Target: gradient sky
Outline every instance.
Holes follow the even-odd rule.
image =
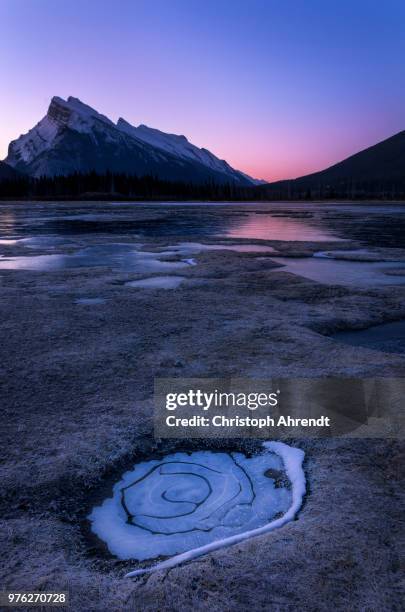
[[[297,176],[323,168],[405,128],[405,0],[114,0],[0,0],[0,159],[6,156],[8,142],[32,127],[44,115],[52,95],[78,97],[115,121],[122,116],[135,125],[142,123],[170,132],[184,134],[195,144],[207,148],[239,169],[257,177],[272,180]]]

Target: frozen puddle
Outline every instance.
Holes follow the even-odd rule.
[[[170,558],[155,565],[129,572],[130,576],[171,567],[217,549],[275,529],[294,518],[301,505],[305,490],[305,478],[302,466],[304,452],[280,442],[265,442],[262,454],[248,458],[240,453],[226,453],[205,451],[171,454],[161,459],[139,463],[114,486],[112,497],[93,509],[89,517],[92,530],[108,547],[111,553],[124,560],[133,559],[140,561],[154,559],[162,556]],[[277,476],[280,472],[286,475],[291,486],[284,486]]]
[[[274,253],[274,249],[270,246],[260,245],[225,245],[217,244],[207,245],[199,243],[185,242],[174,246],[170,246],[160,251],[144,251],[140,249],[141,245],[120,243],[90,246],[78,250],[74,253],[8,257],[0,256],[0,269],[12,270],[53,271],[60,271],[68,269],[92,267],[108,267],[125,271],[143,274],[162,274],[196,265],[196,261],[192,255],[205,251],[214,250],[228,250],[240,252]],[[154,277],[124,283],[129,287],[174,289],[183,282],[184,278],[180,276],[168,276]],[[49,242],[49,237],[39,238],[22,240],[29,247],[55,248],[59,246],[69,246],[65,240]]]
[[[178,287],[185,279],[185,277],[172,275],[174,276],[164,276],[152,277],[144,279],[131,281],[126,282],[125,285],[131,287],[137,288],[166,289],[174,289]]]
[[[335,285],[333,284],[363,286],[361,287],[384,285],[401,284],[405,284],[405,277],[397,272],[401,270],[405,270],[405,264],[402,262],[394,262],[380,261],[376,262],[364,261],[355,261],[343,259],[336,259],[326,256],[322,256],[318,253],[317,257],[294,258],[280,257],[272,257],[271,260],[284,266],[280,270],[289,272],[321,283]]]
[[[134,245],[124,244],[110,244],[108,245],[98,245],[81,249],[72,254],[55,254],[32,256],[0,257],[0,269],[23,270],[53,271],[84,267],[97,267],[102,266],[140,273],[158,273],[188,267],[191,264],[181,260],[171,261],[165,261],[165,258],[173,255],[178,257],[178,253],[166,251],[162,252],[152,252],[137,250]]]
[[[103,298],[77,298],[74,302],[76,303],[74,304],[85,305],[93,305],[104,304],[106,300]]]
[[[274,253],[274,249],[270,246],[258,245],[226,245],[217,244],[207,245],[190,242],[168,247],[160,251],[142,251],[139,244],[115,243],[91,246],[79,249],[72,253],[68,253],[10,257],[0,256],[0,269],[16,270],[55,271],[85,267],[109,267],[137,273],[161,273],[196,265],[196,261],[191,255],[208,250],[228,250],[242,252]],[[18,240],[29,248],[35,248],[52,249],[75,246],[75,242],[55,237],[46,236]],[[7,240],[2,243],[15,244]]]

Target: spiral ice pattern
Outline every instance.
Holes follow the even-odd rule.
[[[181,453],[172,454],[160,459],[137,464],[132,471],[126,473],[114,488],[113,497],[105,500],[101,506],[94,508],[90,516],[93,531],[106,543],[110,551],[121,559],[133,559],[142,560],[182,553],[234,535],[254,530],[268,523],[276,516],[285,513],[291,505],[291,490],[270,477],[269,473],[284,472],[283,460],[275,453],[269,452],[248,458],[242,454],[202,451],[189,454]]]

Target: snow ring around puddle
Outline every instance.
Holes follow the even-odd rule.
[[[133,559],[142,561],[163,556],[169,558],[157,564],[130,572],[127,577],[169,568],[212,551],[273,530],[292,520],[300,508],[305,491],[305,478],[302,466],[304,452],[280,442],[264,442],[262,454],[248,458],[240,453],[227,453],[204,451],[168,455],[161,459],[139,463],[115,485],[112,497],[93,509],[89,517],[92,531],[105,542],[111,553],[124,560]],[[280,486],[269,474],[273,473],[284,471],[291,486]]]

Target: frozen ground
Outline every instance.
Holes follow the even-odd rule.
[[[114,264],[51,270],[4,269],[0,271],[2,419],[1,472],[1,580],[3,588],[70,590],[73,610],[139,609],[146,610],[245,610],[251,607],[267,610],[400,610],[403,596],[401,577],[404,443],[386,440],[291,440],[292,445],[304,449],[308,492],[297,519],[274,531],[209,554],[190,563],[144,577],[124,578],[137,562],[117,560],[91,532],[86,516],[112,494],[113,485],[136,463],[157,459],[176,452],[212,450],[253,454],[259,449],[255,441],[212,441],[184,444],[156,441],[152,438],[153,382],[155,376],[206,377],[224,375],[265,378],[272,376],[402,376],[405,368],[405,355],[343,344],[327,336],[339,330],[356,329],[405,318],[405,284],[367,286],[321,283],[289,273],[262,253],[207,249],[191,254],[197,265],[186,264],[179,273],[188,280],[171,291],[131,289],[124,283],[170,273],[162,270],[148,274]],[[48,214],[53,232],[75,244],[53,245],[55,256],[102,244],[141,242],[148,253],[159,253],[186,241],[218,244],[235,219],[235,208],[206,210],[192,205],[193,236],[181,210],[173,228],[166,209],[141,209],[135,233],[129,219],[120,221],[120,206],[110,206],[110,225],[101,222],[97,205],[87,205],[96,220],[63,221],[50,204],[28,210],[32,218]],[[354,250],[365,248],[378,253],[382,260],[405,261],[397,229],[403,227],[403,213],[382,209],[375,213],[364,207],[317,209],[305,209],[327,235],[339,234],[340,242],[270,241],[259,244],[272,247],[284,257],[307,257],[319,251]],[[13,243],[0,245],[4,257],[26,257],[28,246],[18,240],[33,235],[20,222],[21,213],[2,205],[0,227]],[[49,255],[49,243],[30,244],[29,255]],[[219,229],[222,238],[197,233],[208,226]],[[303,212],[283,209],[278,215],[290,215],[298,222]],[[42,236],[51,233],[45,217],[41,219]],[[166,260],[178,263],[185,255],[174,252]],[[250,244],[256,239],[248,237],[235,242]],[[75,303],[96,298],[97,305]],[[236,216],[247,217],[241,207]],[[262,207],[256,217],[268,214]],[[118,210],[117,224],[111,210]]]

